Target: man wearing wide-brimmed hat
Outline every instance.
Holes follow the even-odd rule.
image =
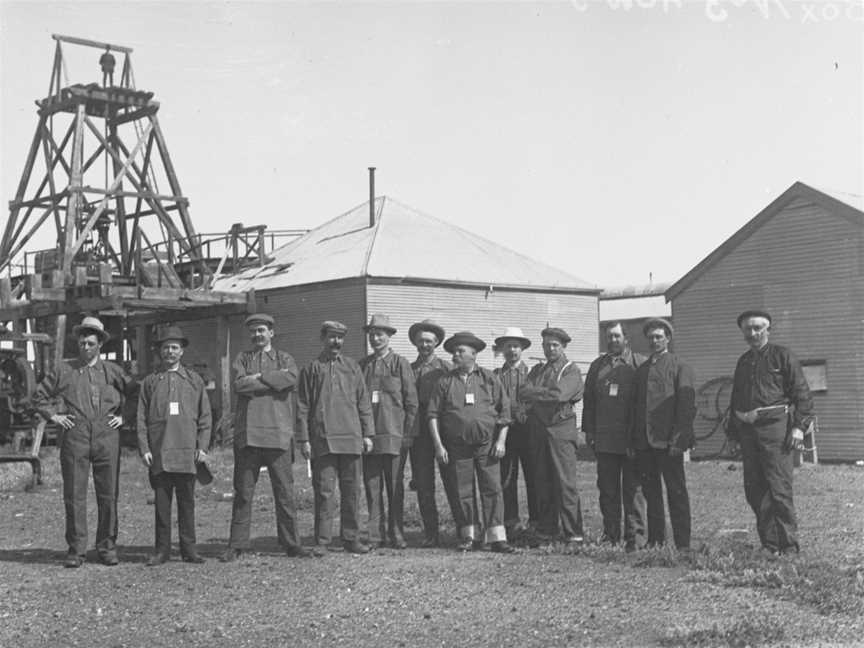
[[[54,368],[40,384],[34,397],[34,407],[44,417],[61,427],[60,455],[66,523],[66,539],[69,549],[64,563],[66,567],[77,568],[84,562],[87,545],[87,507],[86,494],[91,466],[97,502],[98,518],[96,545],[100,561],[107,565],[116,565],[118,561],[116,542],[118,530],[117,507],[120,452],[119,428],[123,424],[122,415],[124,399],[132,382],[115,363],[100,359],[100,350],[110,336],[99,318],[87,316],[72,330],[78,342],[78,358]]]
[[[670,519],[676,549],[689,550],[691,535],[691,514],[684,467],[683,453],[694,446],[693,423],[696,413],[693,369],[668,349],[674,332],[672,324],[664,318],[652,318],[643,325],[643,332],[649,343],[652,354],[636,371],[629,415],[629,444],[628,453],[635,456],[638,473],[647,506],[647,541],[649,546],[664,545],[666,524],[663,497],[663,484],[665,484]]]
[[[427,414],[437,459],[445,465],[448,478],[458,494],[458,503],[453,512],[460,539],[459,550],[470,551],[483,539],[476,537],[476,502],[474,489],[475,473],[479,485],[485,539],[493,552],[511,553],[514,549],[508,544],[504,521],[499,459],[505,455],[510,413],[509,400],[500,382],[493,372],[476,364],[476,356],[487,344],[468,330],[454,334],[444,342],[445,350],[453,354],[455,368],[438,380],[431,394]]]
[[[536,459],[536,446],[529,432],[524,404],[519,399],[519,392],[527,381],[528,367],[521,358],[523,351],[531,346],[531,342],[518,327],[507,327],[503,334],[495,339],[496,350],[504,355],[505,363],[493,371],[501,382],[510,400],[512,421],[507,436],[506,453],[500,462],[504,504],[504,523],[509,535],[519,530],[523,526],[519,515],[518,494],[518,481],[520,463],[525,481],[528,512],[528,528],[535,528],[538,518],[534,471]]]
[[[237,400],[234,428],[234,495],[230,536],[228,548],[220,558],[221,562],[231,562],[251,548],[250,532],[254,493],[261,467],[266,467],[273,492],[278,542],[288,557],[311,557],[312,552],[302,546],[297,528],[294,499],[293,448],[296,414],[298,369],[292,355],[274,347],[275,322],[273,317],[265,313],[257,313],[246,318],[245,323],[253,348],[238,354],[233,366],[235,377],[233,385]]]
[[[375,428],[372,451],[363,457],[364,482],[369,516],[368,530],[370,547],[383,546],[387,540],[394,549],[404,549],[406,545],[402,527],[404,499],[404,487],[400,488],[404,481],[404,461],[416,433],[414,424],[418,406],[414,376],[409,361],[390,349],[390,337],[397,332],[387,315],[376,312],[364,328],[373,353],[359,361],[371,399]],[[386,516],[384,512],[384,496],[386,490],[388,506]]]
[[[320,330],[322,352],[301,371],[298,395],[298,441],[304,457],[311,460],[313,490],[315,494],[315,534],[316,552],[323,553],[331,542],[333,519],[335,512],[335,487],[338,480],[340,494],[341,524],[341,540],[345,551],[362,555],[370,550],[360,539],[359,519],[363,473],[362,454],[372,451],[375,432],[371,401],[362,371],[356,361],[343,355],[342,350],[348,329],[342,322],[329,320],[322,323]]]
[[[439,378],[452,369],[451,363],[437,356],[435,350],[445,339],[445,330],[431,319],[414,323],[409,329],[409,337],[418,352],[417,358],[411,365],[415,377],[419,404],[415,425],[417,429],[414,441],[410,449],[412,480],[417,493],[418,507],[423,522],[424,534],[423,547],[436,547],[439,543],[439,521],[435,493],[435,449],[428,423],[428,404],[433,389]],[[439,467],[439,471],[448,501],[453,510],[459,505],[453,488],[447,479],[446,472]]]
[[[584,533],[580,499],[577,484],[577,454],[578,434],[576,418],[573,407],[583,396],[583,383],[578,366],[567,358],[565,350],[571,338],[562,328],[548,327],[541,332],[543,350],[547,362],[535,365],[529,373],[526,384],[520,391],[520,399],[525,403],[531,434],[538,446],[536,466],[538,510],[537,541],[541,542],[556,539],[561,531],[565,543],[578,546],[584,542]]]
[[[155,566],[166,562],[170,559],[171,539],[171,501],[176,492],[179,545],[183,561],[195,564],[205,562],[197,551],[195,524],[195,500],[194,492],[198,463],[205,461],[211,435],[211,409],[204,382],[198,373],[180,363],[189,341],[178,326],[167,326],[159,331],[155,343],[162,360],[161,368],[144,379],[139,393],[137,433],[140,453],[149,470],[149,480],[155,494],[155,550],[148,560],[147,566]]]
[[[769,342],[772,318],[767,311],[756,309],[742,312],[737,319],[737,323],[750,349],[740,357],[735,368],[731,398],[732,413],[727,424],[727,434],[740,444],[743,457],[743,479],[746,498],[756,517],[758,534],[763,548],[773,555],[798,551],[797,520],[793,497],[793,451],[803,449],[804,433],[813,418],[813,398],[799,361],[788,348]]]

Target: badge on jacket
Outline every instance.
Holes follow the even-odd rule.
[[[618,393],[618,384],[614,383],[610,383],[609,388],[609,396],[613,397],[617,397]]]
[[[175,416],[179,415],[179,402],[173,401],[175,402],[169,402],[169,415]]]
[[[465,398],[465,404],[468,405],[474,405],[475,403],[475,397],[474,393],[466,393]]]

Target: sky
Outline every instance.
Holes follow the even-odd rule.
[[[198,232],[223,232],[235,221],[277,229],[314,227],[368,200],[368,166],[377,166],[376,191],[604,287],[675,281],[797,180],[834,191],[864,194],[864,0],[797,2],[790,0],[576,0],[554,3],[365,2],[361,3],[217,2],[0,2],[0,198],[13,199],[36,123],[34,100],[47,94],[56,33],[130,46],[137,88],[149,90],[160,103],[159,120]],[[70,83],[99,81],[98,50],[65,47]]]

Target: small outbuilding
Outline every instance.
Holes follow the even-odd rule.
[[[864,263],[864,200],[860,195],[833,193],[796,182],[665,292],[676,328],[676,353],[693,366],[699,386],[695,457],[719,453],[724,441],[718,420],[728,405],[731,379],[738,357],[748,349],[736,324],[737,315],[748,308],[769,310],[773,318],[771,341],[789,347],[801,361],[814,397],[819,430],[817,439],[819,460],[850,461],[864,459]]]
[[[226,291],[254,291],[257,310],[271,314],[277,321],[275,344],[291,353],[301,366],[320,353],[319,326],[324,319],[340,320],[349,327],[344,353],[357,359],[369,352],[362,328],[373,312],[386,312],[397,331],[391,343],[393,349],[413,361],[417,354],[407,337],[410,324],[428,318],[437,321],[449,334],[459,330],[471,330],[490,345],[480,356],[480,364],[491,368],[501,362],[492,349],[493,340],[509,326],[519,326],[533,343],[524,356],[529,365],[533,358],[542,358],[540,331],[548,325],[565,328],[573,338],[567,353],[584,371],[597,354],[599,288],[556,268],[516,252],[452,224],[420,212],[389,197],[377,197],[371,210],[367,201],[272,252],[267,264],[216,280],[215,289]],[[222,322],[224,340],[217,344],[217,322],[207,321],[186,325],[193,340],[188,352],[200,363],[218,367],[218,349],[227,349],[230,357],[250,344],[240,316]]]

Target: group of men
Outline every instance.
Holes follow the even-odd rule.
[[[235,359],[234,490],[229,543],[219,560],[233,562],[250,549],[252,504],[259,473],[266,468],[272,485],[279,545],[289,557],[322,557],[331,547],[338,481],[341,544],[345,551],[362,554],[378,547],[406,548],[403,525],[405,465],[409,461],[423,527],[422,547],[439,546],[439,520],[435,494],[436,464],[457,529],[458,549],[511,553],[514,534],[524,534],[530,547],[560,539],[573,547],[585,542],[575,456],[580,437],[574,406],[585,394],[582,429],[596,459],[604,542],[621,543],[629,551],[665,543],[664,482],[676,548],[690,547],[691,523],[683,454],[694,445],[695,394],[692,369],[668,349],[674,329],[665,319],[651,319],[642,329],[652,348],[649,358],[632,352],[621,322],[606,326],[607,351],[591,364],[584,385],[579,367],[565,355],[570,335],[552,326],[541,331],[544,361],[529,369],[520,356],[532,344],[519,328],[509,328],[494,341],[505,362],[492,372],[476,363],[487,344],[468,330],[449,336],[431,319],[412,324],[408,334],[419,355],[412,364],[389,347],[396,330],[385,314],[374,314],[364,328],[372,353],[358,362],[342,354],[348,327],[333,320],[320,325],[321,354],[300,370],[291,355],[273,346],[276,324],[269,314],[254,314],[245,319],[252,346]],[[76,329],[80,357],[48,374],[33,398],[37,411],[61,427],[60,453],[66,514],[67,568],[83,564],[87,542],[86,491],[91,468],[98,506],[97,551],[103,564],[117,565],[117,488],[122,402],[131,382],[116,365],[99,357],[108,334],[100,320],[87,316]],[[764,311],[746,311],[737,322],[751,348],[736,366],[728,434],[742,444],[746,498],[755,512],[762,545],[773,554],[798,549],[792,494],[792,449],[800,446],[813,404],[799,364],[786,348],[767,343],[771,319]],[[210,407],[203,380],[180,362],[189,341],[177,326],[163,328],[156,342],[163,365],[141,382],[137,417],[139,448],[155,494],[155,550],[146,563],[154,567],[170,559],[172,498],[176,492],[180,554],[185,562],[202,563],[195,541],[194,486],[206,469],[211,433]],[[314,546],[304,548],[297,529],[293,477],[295,447],[310,464],[314,499]],[[526,486],[528,520],[520,519],[517,486],[520,465]],[[368,544],[361,537],[360,504],[366,492]],[[436,355],[441,344],[453,362]]]

